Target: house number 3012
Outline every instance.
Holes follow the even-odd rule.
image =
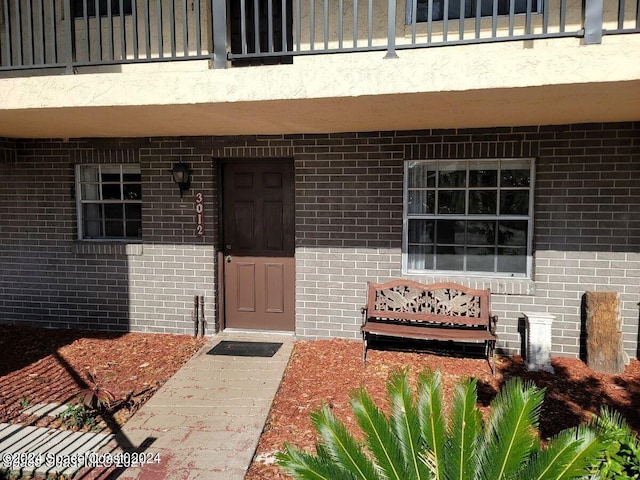
[[[197,192],[195,195],[195,214],[196,228],[195,233],[197,237],[204,236],[204,197],[202,192]]]

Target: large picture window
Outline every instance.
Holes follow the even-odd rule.
[[[431,21],[441,21],[445,18],[452,20],[458,19],[462,16],[464,18],[475,18],[476,16],[487,17],[493,16],[495,6],[495,15],[508,15],[513,11],[514,14],[533,13],[539,13],[541,8],[539,0],[498,0],[494,5],[494,0],[432,0],[432,6]],[[411,23],[411,17],[413,10],[413,2],[417,1],[416,10],[416,22],[427,22],[429,18],[429,6],[430,0],[407,0],[407,23]]]
[[[446,272],[460,273],[464,272],[504,276],[525,277],[531,274],[531,247],[533,204],[533,161],[529,159],[494,159],[490,160],[430,160],[405,162],[404,199],[404,270],[409,273]]]
[[[141,212],[142,192],[140,166],[136,164],[125,164],[123,165],[77,165],[76,170],[76,191],[78,214],[78,228],[79,238],[87,240],[94,239],[114,240],[123,239],[142,239]]]

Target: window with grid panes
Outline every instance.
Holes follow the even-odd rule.
[[[531,272],[533,177],[533,159],[485,159],[479,160],[426,160],[405,162],[403,257],[405,273],[429,273],[436,272],[522,277],[529,277]]]
[[[99,239],[106,240],[119,240],[126,239],[139,240],[142,236],[142,222],[141,217],[142,195],[140,165],[135,164],[125,164],[121,165],[76,165],[76,194],[78,206],[78,230],[80,239],[89,240]]]
[[[502,16],[511,14],[538,13],[542,12],[542,2],[537,0],[432,0],[431,9],[431,21],[442,21],[445,17],[450,20],[454,20],[458,19],[462,16],[463,18],[490,17],[494,15]],[[416,8],[416,22],[427,22],[429,18],[429,0],[407,0],[407,23],[411,23],[411,18],[413,6],[413,1],[417,1]]]
[[[86,8],[87,17],[96,17],[96,10],[98,10],[100,16],[108,16],[109,13],[114,16],[124,15],[128,15],[132,14],[132,1],[130,0],[108,0],[73,0],[72,5],[72,10],[75,18],[79,18],[84,17]]]

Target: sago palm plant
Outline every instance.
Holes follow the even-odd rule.
[[[278,454],[278,462],[285,472],[300,480],[517,480],[553,480],[580,478],[588,473],[588,469],[603,451],[607,444],[592,427],[582,426],[559,433],[542,448],[537,429],[544,391],[516,377],[508,381],[492,402],[488,419],[485,423],[477,406],[476,380],[472,379],[463,380],[457,384],[446,418],[441,374],[437,371],[423,373],[418,377],[417,398],[411,392],[407,372],[393,374],[387,385],[390,415],[386,416],[375,404],[369,394],[362,388],[351,395],[351,407],[365,438],[364,444],[358,442],[326,405],[312,415],[311,420],[321,439],[316,443],[316,454],[310,454],[286,444],[283,452]]]

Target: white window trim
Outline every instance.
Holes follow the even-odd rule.
[[[530,157],[522,158],[512,157],[508,158],[472,158],[468,159],[460,158],[418,159],[404,160],[403,171],[403,221],[402,244],[402,274],[419,276],[428,275],[462,277],[472,277],[520,279],[533,279],[533,247],[534,225],[535,181],[535,158]],[[529,202],[526,265],[526,274],[520,274],[501,272],[433,270],[409,270],[408,265],[408,226],[410,218],[408,214],[408,164],[413,161],[423,161],[436,163],[440,161],[463,161],[468,163],[478,161],[517,161],[526,160],[530,161],[530,171]],[[483,220],[485,216],[481,215],[446,215],[446,220],[470,220]],[[412,219],[426,218],[435,220],[444,217],[437,214],[410,217]],[[491,219],[510,220],[521,220],[521,216],[516,217],[506,216],[491,216]],[[465,187],[465,191],[468,196],[469,187]]]
[[[75,176],[75,193],[76,207],[77,229],[77,239],[84,242],[107,243],[142,243],[142,238],[138,237],[126,237],[118,238],[114,237],[92,238],[84,238],[83,231],[82,204],[83,206],[82,192],[81,171],[82,167],[120,166],[131,165],[126,163],[122,164],[97,164],[84,163],[80,164],[76,164],[74,172]],[[105,204],[111,203],[118,204],[128,203],[137,204],[141,204],[143,200],[104,200],[100,199],[98,203]],[[138,166],[140,164],[132,164]]]

